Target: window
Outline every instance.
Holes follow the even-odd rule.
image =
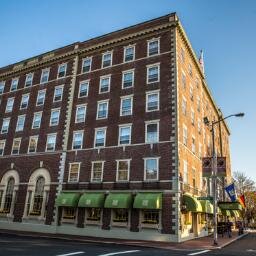
[[[148,85],[150,83],[159,82],[159,72],[160,68],[159,64],[155,64],[151,66],[148,66],[147,69],[147,81]]]
[[[97,128],[95,131],[95,141],[94,146],[97,147],[103,147],[105,146],[106,132],[106,128]]]
[[[144,180],[148,180],[146,181],[153,180],[158,180],[158,158],[148,158],[144,159]]]
[[[38,136],[31,136],[29,140],[28,154],[29,153],[33,153],[37,151]]]
[[[3,156],[4,152],[5,144],[5,140],[0,140],[0,156]]]
[[[10,120],[10,118],[7,118],[3,119],[3,120],[1,132],[2,134],[7,133],[8,133],[9,126]]]
[[[193,109],[191,109],[191,123],[194,127],[195,121],[195,113]]]
[[[34,113],[33,121],[32,125],[32,129],[40,128],[42,115],[42,112],[36,112],[38,113]]]
[[[13,177],[10,177],[7,184],[6,189],[6,191],[4,200],[4,204],[2,212],[5,213],[10,213],[11,211],[13,201],[14,189],[15,181]]]
[[[128,223],[128,216],[129,214],[128,209],[121,208],[123,209],[113,209],[113,217],[112,221],[115,223],[118,223],[120,225],[122,223]]]
[[[98,101],[97,110],[97,119],[103,119],[108,117],[108,101],[100,101],[99,103]]]
[[[75,122],[78,123],[85,122],[86,114],[86,105],[79,105],[76,107],[76,111]]]
[[[36,105],[39,106],[43,105],[45,100],[46,90],[42,90],[38,91],[38,92]]]
[[[190,98],[193,102],[194,98],[194,90],[192,85],[190,85]]]
[[[122,88],[124,89],[128,88],[133,87],[134,81],[134,71],[132,70],[128,70],[130,71],[123,71],[122,78]]]
[[[10,91],[13,91],[17,90],[18,86],[18,84],[19,78],[16,78],[12,79]]]
[[[91,182],[101,182],[103,177],[103,172],[104,162],[102,161],[100,162],[92,162],[92,169]]]
[[[20,146],[21,142],[21,138],[16,138],[13,140],[12,151],[12,155],[15,155],[19,154]]]
[[[30,73],[26,75],[25,83],[25,87],[27,87],[32,86],[33,80],[33,73]]]
[[[66,76],[67,63],[66,65],[66,63],[64,64],[59,65],[58,70],[58,74],[57,78],[61,78]]]
[[[135,46],[128,46],[124,48],[124,62],[126,62],[133,61],[135,58]]]
[[[159,54],[159,41],[160,43],[159,39],[153,39],[149,41],[148,42],[148,56],[150,56],[154,55]]]
[[[146,112],[154,111],[159,110],[159,91],[153,91],[149,92],[146,92]]]
[[[89,84],[89,80],[85,81],[80,82],[79,89],[79,93],[78,97],[80,98],[82,97],[86,97],[88,96]]]
[[[47,137],[46,151],[53,151],[55,150],[56,138],[56,134],[48,134]]]
[[[151,122],[146,122],[146,128],[145,126],[146,133],[145,140],[146,138],[146,143],[155,143],[159,141],[159,121],[155,122],[149,121]]]
[[[119,181],[129,181],[129,174],[130,164],[130,160],[117,160],[117,175],[116,180]]]
[[[54,97],[53,100],[54,102],[61,101],[62,100],[63,90],[63,86],[59,86],[55,87],[54,93]]]
[[[188,166],[187,161],[184,160],[183,163],[183,180],[184,184],[188,184]]]
[[[3,94],[4,92],[5,82],[1,81],[3,82],[0,82],[0,94]]]
[[[97,221],[99,222],[101,218],[101,208],[88,208],[86,209],[87,215],[87,216],[86,220],[89,221],[95,221],[93,222]]]
[[[187,109],[186,111],[187,107],[187,102],[185,98],[183,96],[182,101],[182,111],[183,115],[186,115]]]
[[[76,162],[72,163],[70,163],[69,166],[69,176],[68,181],[71,182],[78,182],[79,180],[80,167],[80,163]]]
[[[90,57],[91,58],[87,58],[83,59],[82,64],[82,73],[90,72],[91,70],[92,58]]]
[[[20,105],[20,109],[26,109],[28,106],[29,98],[29,94],[24,94],[23,96],[22,94],[21,104]]]
[[[20,115],[22,116],[18,116],[16,128],[16,132],[23,131],[25,122],[25,115]]]
[[[75,220],[76,216],[76,208],[72,207],[65,207],[64,206],[62,215],[62,219],[65,223],[66,220],[69,224],[71,220],[73,222]]]
[[[185,61],[185,52],[184,48],[181,48],[180,53],[180,57],[182,62],[184,63]]]
[[[126,96],[122,98],[121,99],[121,105],[120,112],[120,116],[123,116],[132,115],[132,109],[133,101],[133,97],[131,96]]]
[[[185,90],[186,86],[186,76],[184,72],[182,70],[181,77],[182,75],[181,80],[182,86]]]
[[[142,210],[142,223],[145,224],[159,224],[159,210],[155,210],[149,209],[151,210]]]
[[[13,108],[14,100],[14,98],[8,98],[5,112],[8,113],[8,112],[12,112]]]
[[[198,155],[201,160],[202,157],[202,144],[200,142],[199,145]]]
[[[189,63],[188,68],[188,72],[191,77],[193,77],[193,74],[192,67],[191,63]]]
[[[187,129],[187,128],[184,124],[183,129],[183,143],[186,147],[187,145],[188,136]]]
[[[30,213],[31,215],[40,216],[41,214],[43,202],[44,191],[45,181],[44,177],[40,176],[37,180],[36,183],[34,195],[33,201],[33,205],[32,212]]]
[[[195,142],[195,138],[196,137],[192,136],[192,145],[191,149],[193,154],[195,154],[196,147]]]
[[[122,126],[119,127],[119,145],[121,145],[130,144],[131,142],[131,125],[127,126],[122,125]]]
[[[55,126],[59,124],[60,109],[54,109],[52,110],[51,110],[50,125],[51,126]]]
[[[49,78],[49,75],[50,69],[43,69],[41,74],[40,83],[44,83],[48,82]]]
[[[83,131],[76,131],[74,132],[73,133],[73,138],[72,149],[81,149],[83,146]]]
[[[195,80],[196,88],[199,88],[199,79],[197,77]]]
[[[99,93],[105,93],[110,91],[110,83],[111,77],[109,76],[103,76],[105,77],[101,77],[100,80],[100,84]]]
[[[198,133],[201,134],[201,121],[202,120],[198,119]]]
[[[108,53],[104,53],[102,56],[102,68],[104,68],[112,65],[112,52],[106,52]]]
[[[197,97],[197,111],[200,112],[201,106],[201,102],[200,97]]]

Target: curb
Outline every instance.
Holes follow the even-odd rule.
[[[239,240],[244,237],[248,235],[250,233],[246,232],[248,233],[244,233],[244,234],[239,236],[232,240],[222,245],[223,246],[216,247],[216,249],[221,249],[229,245],[238,240]]]

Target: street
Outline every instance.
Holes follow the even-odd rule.
[[[201,250],[167,250],[141,247],[127,246],[102,243],[102,244],[79,242],[67,240],[48,238],[39,238],[23,236],[0,234],[0,249],[1,247],[0,255],[3,256],[65,256],[80,255],[101,256],[124,255],[138,256],[155,255],[167,256],[174,255],[191,255],[189,256],[198,255],[230,255],[228,256],[256,255],[256,234],[252,233],[245,237],[222,249],[208,250],[203,249]]]

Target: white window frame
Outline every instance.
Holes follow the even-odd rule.
[[[0,140],[0,144],[3,143],[2,152],[0,155],[1,156],[5,155],[4,154],[6,142],[6,140]]]
[[[195,114],[194,109],[191,108],[191,123],[194,127],[195,123]]]
[[[196,139],[194,135],[192,135],[191,138],[191,152],[194,154],[196,154]],[[193,142],[194,139],[194,144]]]
[[[77,183],[79,180],[80,174],[81,162],[71,162],[70,164],[69,162],[69,167],[68,182],[71,183]],[[70,181],[70,174],[71,166],[74,164],[78,164],[78,170],[77,177],[76,181]]]
[[[155,63],[153,64],[147,65],[147,77],[146,81],[147,79],[147,84],[157,83],[160,82],[160,63]],[[158,79],[159,80],[155,81],[150,82],[149,79],[149,69],[154,67],[157,67],[158,69]]]
[[[131,159],[120,159],[116,160],[116,182],[121,182],[119,183],[125,182],[129,182],[130,178],[130,167]],[[127,178],[127,180],[120,180],[118,179],[119,175],[119,163],[124,161],[127,161],[128,163]]]
[[[129,46],[125,46],[123,52],[123,62],[126,63],[130,62],[135,60],[135,45],[127,45]],[[126,55],[126,50],[130,48],[133,48],[133,59],[131,60],[126,61],[125,59]]]
[[[21,143],[21,138],[14,138],[13,141],[11,153],[11,155],[19,155]],[[14,154],[13,152],[14,148],[14,142],[17,141],[19,142],[18,152]]]
[[[153,38],[149,40],[147,40],[147,57],[155,56],[160,54],[160,37],[156,38]],[[158,52],[150,55],[149,52],[149,47],[150,43],[154,42],[157,41],[158,43]]]
[[[150,181],[148,182],[153,181],[158,181],[159,179],[159,161],[160,157],[147,157],[143,158],[144,160],[144,181],[147,181],[145,182]],[[150,159],[155,159],[157,164],[157,178],[155,179],[146,179],[146,164],[147,160],[152,160]]]
[[[187,114],[187,101],[185,97],[183,95],[181,103],[182,104],[181,108],[182,112],[182,114],[186,116]]]
[[[91,71],[92,63],[92,57],[87,57],[82,59],[81,74],[87,73]],[[87,60],[90,60],[90,66],[89,70],[84,72],[83,70],[84,66],[84,62]]]
[[[73,131],[72,144],[72,150],[76,150],[84,148],[83,147],[83,143],[84,145],[83,141],[84,137],[84,130],[75,130],[77,131]],[[75,134],[81,134],[82,135],[81,142],[81,148],[74,148],[74,142]]]
[[[76,105],[75,121],[75,123],[80,123],[84,123],[86,119],[87,109],[87,104],[78,104],[80,105]],[[84,116],[83,121],[80,121],[78,122],[77,116],[79,107],[80,108],[84,108]]]
[[[18,132],[23,131],[24,130],[25,122],[26,115],[19,115],[17,119],[16,127],[15,131]],[[23,125],[21,130],[18,130],[19,118],[22,118],[20,117],[24,117],[24,120]]]
[[[64,85],[59,85],[61,86],[56,86],[54,89],[54,93],[53,102],[58,102],[62,101],[64,89]],[[57,89],[61,89],[62,90],[61,93],[61,98],[57,100],[55,100],[56,94]]]
[[[65,78],[66,77],[67,67],[67,63],[63,63],[58,65],[57,79]],[[65,67],[64,71],[64,75],[60,77],[59,74],[60,76],[60,71],[61,67],[65,66],[63,67]]]
[[[88,97],[89,90],[90,84],[90,80],[82,80],[84,81],[80,81],[79,84],[78,98],[81,98]],[[87,85],[87,94],[82,96],[80,96],[81,89],[81,85],[86,83]]]
[[[118,141],[118,145],[121,146],[129,145],[131,144],[132,136],[132,124],[130,123],[128,124],[123,124],[119,125],[119,130]],[[129,141],[128,143],[122,144],[120,143],[121,133],[121,129],[124,128],[130,128],[130,132]]]
[[[105,161],[92,161],[91,164],[91,173],[90,182],[93,183],[101,183],[103,181],[103,177],[104,167]],[[99,181],[93,181],[93,171],[94,167],[93,169],[95,163],[102,163],[101,174],[101,180]]]
[[[10,113],[14,110],[13,109],[15,98],[13,97],[9,98],[8,97],[6,104],[5,113]],[[8,104],[11,102],[11,109],[9,109],[10,106]]]
[[[120,97],[121,101],[120,102],[120,116],[129,116],[133,115],[133,94],[129,95],[122,96]],[[123,115],[122,111],[123,101],[127,99],[131,99],[131,112],[132,113],[128,114]]]
[[[183,124],[183,130],[182,137],[182,141],[183,145],[187,146],[188,144],[188,131],[187,126]],[[184,139],[185,138],[184,133],[184,132],[185,130],[186,132],[186,144]]]
[[[112,66],[113,56],[113,51],[107,51],[103,53],[102,54],[102,63],[101,68],[104,69],[102,68],[107,68]],[[110,63],[111,64],[105,67],[104,67],[103,63],[104,65],[104,56],[107,55],[110,54],[111,56]]]
[[[40,138],[36,135],[34,136],[30,136],[29,139],[28,149],[27,153],[30,154],[36,153],[37,152],[38,138]],[[32,138],[34,138],[32,139],[36,138],[36,142],[35,151],[34,152],[30,152],[30,146]]]
[[[111,75],[105,75],[100,77],[99,88],[99,94],[102,94],[110,92],[111,82]],[[104,79],[108,79],[109,83],[108,86],[108,90],[103,92],[101,92],[102,79],[103,81]]]
[[[28,92],[27,94],[23,94],[21,98],[20,106],[20,110],[25,109],[27,109],[28,108],[30,95]],[[22,102],[23,97],[26,97],[24,96],[28,96],[27,104],[25,108],[22,108],[22,104],[23,100]]]
[[[57,133],[49,133],[51,134],[47,134],[46,143],[45,152],[54,152],[56,149]],[[50,136],[55,136],[54,149],[52,150],[47,149],[48,141],[48,140]]]
[[[29,87],[33,85],[33,81],[34,73],[31,72],[31,73],[26,74],[25,85],[23,86],[28,87]],[[31,83],[27,85],[28,79],[28,78],[31,74]]]
[[[54,126],[58,126],[59,125],[60,113],[60,108],[55,108],[57,109],[51,109],[51,112],[49,125],[50,127]],[[52,122],[52,118],[53,112],[58,112],[58,120],[57,124],[53,124]]]
[[[35,112],[33,116],[32,127],[32,129],[40,129],[41,125],[42,115],[42,111],[38,112]],[[40,120],[39,127],[34,127],[35,116],[38,114],[39,115],[40,113]]]
[[[43,84],[48,82],[49,80],[50,72],[50,68],[44,68],[46,69],[42,69],[41,74],[40,80],[40,84]],[[46,81],[42,81],[43,77],[43,73],[46,71],[48,72],[47,79]]]
[[[159,126],[160,120],[152,120],[148,121],[145,121],[145,143],[151,144],[158,143],[159,141]],[[152,142],[148,141],[147,136],[147,126],[151,124],[157,124],[157,140],[156,142]]]
[[[185,160],[183,160],[183,183],[185,184],[189,184],[188,169],[188,162]],[[186,180],[185,178],[186,176]]]
[[[1,130],[1,134],[7,134],[9,130],[10,122],[10,118],[4,118],[2,124]],[[4,133],[3,130],[3,125],[6,120],[8,121],[8,124],[7,129]]]
[[[146,112],[148,112],[159,111],[160,107],[160,90],[158,89],[159,90],[150,91],[146,92]],[[149,110],[148,107],[148,99],[150,95],[151,95],[153,94],[157,94],[157,96],[158,104],[157,109]]]
[[[136,69],[132,69],[128,70],[122,71],[122,89],[128,89],[134,87],[134,76],[135,72],[133,71]],[[124,87],[124,78],[125,74],[127,74],[128,73],[132,73],[132,85],[128,87]]]
[[[102,100],[97,102],[97,107],[96,120],[108,119],[106,118],[108,118],[108,114],[109,110],[108,112],[109,108],[109,99],[105,100]],[[107,114],[106,117],[100,117],[98,116],[99,110],[99,105],[102,104],[105,103],[107,104],[107,112],[106,110]]]
[[[37,93],[36,106],[43,106],[45,102],[46,94],[46,89],[42,89],[44,90],[38,90]],[[44,96],[43,103],[42,104],[38,104],[39,94],[39,92],[44,92]]]
[[[0,94],[1,96],[4,92],[5,88],[5,81],[0,81]]]
[[[105,147],[106,143],[107,128],[108,127],[97,127],[99,128],[95,128],[94,139],[94,148],[101,148]],[[98,131],[100,130],[104,130],[104,144],[101,146],[96,146],[96,141],[97,131]]]
[[[18,89],[19,79],[19,77],[15,77],[17,78],[12,78],[10,89],[10,92],[15,91]],[[12,88],[14,81],[17,81],[17,84],[15,89],[12,89]]]

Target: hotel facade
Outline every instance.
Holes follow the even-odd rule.
[[[196,55],[176,14],[172,13],[168,15],[82,42],[78,42],[0,69],[0,229],[104,237],[167,241],[182,241],[210,234],[212,226],[212,206],[210,202],[201,198],[211,193],[209,180],[202,177],[202,157],[212,156],[211,132],[203,122],[205,115],[210,120],[218,120],[222,115],[211,94],[205,79],[205,75]],[[229,130],[224,121],[216,129],[216,150],[219,155],[227,158],[227,181],[231,175],[229,145]]]

